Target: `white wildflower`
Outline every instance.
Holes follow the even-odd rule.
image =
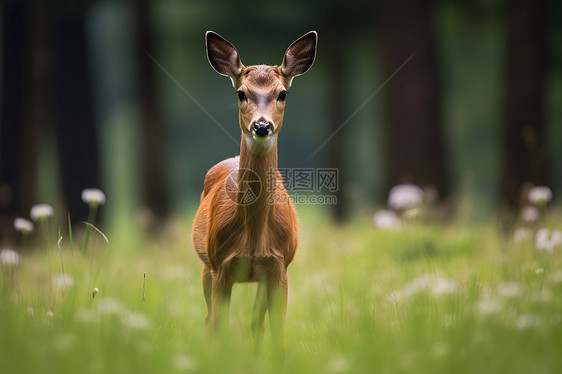
[[[150,323],[149,319],[145,314],[138,312],[126,312],[121,315],[121,322],[126,326],[135,329],[145,329],[149,327]]]
[[[99,293],[99,289],[96,287],[94,288],[93,289],[92,294],[92,298],[96,298],[94,297]]]
[[[552,190],[547,186],[535,186],[530,189],[528,195],[528,200],[533,204],[542,206],[548,204],[552,199]]]
[[[514,242],[519,242],[524,240],[529,239],[532,237],[533,233],[531,229],[524,227],[519,227],[514,231],[513,238]]]
[[[562,232],[558,230],[554,230],[551,234],[551,244],[553,247],[554,248],[562,244]]]
[[[544,269],[542,268],[537,268],[535,271],[536,274],[539,275],[543,275],[544,273]]]
[[[449,294],[457,293],[460,287],[456,280],[425,274],[405,284],[397,293],[397,298],[401,298],[425,291],[431,292],[433,295]]]
[[[524,290],[522,285],[520,283],[516,282],[502,282],[497,285],[496,291],[497,290],[497,295],[508,298],[521,296],[522,295]]]
[[[345,373],[349,372],[350,366],[349,360],[344,356],[340,355],[331,359],[328,363],[327,371],[329,372],[336,373]]]
[[[525,315],[521,315],[516,319],[515,323],[515,327],[519,329],[534,328],[539,326],[540,324],[540,316],[532,314],[523,314]]]
[[[535,236],[535,245],[537,249],[542,250],[547,249],[549,245],[549,230],[546,228],[542,228],[537,231],[537,232]]]
[[[52,206],[48,204],[39,204],[32,206],[32,207],[30,211],[30,217],[35,221],[48,218],[54,215],[54,210]]]
[[[106,200],[106,197],[102,190],[95,188],[92,188],[88,189],[84,189],[82,192],[82,201],[90,206],[94,206],[97,207],[97,206],[105,204]]]
[[[496,314],[502,311],[502,304],[496,299],[485,298],[485,299],[480,300],[480,301],[477,306],[477,309],[479,313],[485,315],[492,314]]]
[[[172,357],[172,365],[176,370],[181,371],[188,371],[196,369],[198,365],[197,359],[195,357],[184,354],[178,354]]]
[[[103,314],[115,314],[119,315],[125,313],[126,309],[120,300],[114,298],[110,298],[106,297],[99,300],[98,307],[98,311]]]
[[[47,316],[51,318],[54,317],[54,313],[52,311],[48,311],[47,314]]]
[[[424,275],[411,281],[406,283],[397,293],[397,298],[402,298],[405,296],[409,296],[416,293],[426,290],[431,282],[431,277],[428,275]]]
[[[34,230],[34,226],[32,222],[31,221],[24,218],[19,217],[14,219],[14,228],[15,230],[20,232],[25,235],[32,233]]]
[[[19,254],[15,251],[11,249],[5,248],[0,251],[0,261],[2,265],[11,266],[11,265],[15,266],[19,264]]]
[[[34,313],[34,308],[30,306],[28,307],[27,308],[27,314],[29,317],[33,317],[35,312]]]
[[[423,201],[423,193],[422,189],[415,185],[411,184],[402,184],[394,186],[389,192],[388,201],[388,206],[392,209],[398,211],[402,211],[411,209],[419,207]]]
[[[145,329],[149,327],[151,322],[148,316],[140,312],[129,311],[119,299],[106,297],[98,300],[97,310],[84,309],[79,311],[74,317],[85,323],[96,323],[102,320],[102,318],[113,318],[121,322],[123,325],[132,329]]]
[[[55,288],[55,289],[59,290],[70,287],[74,285],[74,281],[73,277],[68,274],[58,274],[53,277],[53,284]]]
[[[533,223],[537,221],[540,217],[540,212],[538,208],[534,206],[526,206],[522,208],[520,213],[520,217],[523,222],[529,223]]]
[[[433,294],[439,295],[440,294],[452,294],[457,292],[459,288],[459,285],[457,281],[451,279],[439,277],[433,285],[431,290]]]
[[[562,245],[562,234],[559,230],[555,230],[551,231],[546,228],[542,228],[537,231],[535,238],[535,247],[539,250],[545,250],[549,252],[553,252],[554,248],[558,246]]]
[[[401,225],[399,220],[395,212],[391,210],[385,209],[379,211],[374,214],[373,219],[373,223],[376,228],[383,229],[399,229]]]

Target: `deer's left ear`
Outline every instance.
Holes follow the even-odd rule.
[[[290,45],[285,54],[281,67],[281,71],[285,76],[290,87],[293,78],[307,72],[311,67],[315,61],[317,42],[318,37],[316,31],[310,31],[298,39]]]

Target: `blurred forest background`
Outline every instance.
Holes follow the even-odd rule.
[[[329,207],[338,222],[383,205],[390,186],[404,182],[435,187],[448,216],[465,222],[490,220],[500,211],[516,211],[521,188],[526,182],[549,185],[558,197],[562,192],[562,2],[551,0],[469,0],[294,1],[140,0],[120,1],[6,0],[1,3],[0,200],[1,242],[10,243],[14,216],[28,216],[32,204],[45,201],[54,205],[62,221],[68,211],[74,220],[84,220],[88,207],[79,199],[82,188],[99,187],[108,195],[104,226],[116,228],[138,225],[139,217],[145,226],[156,228],[169,217],[187,217],[196,207],[206,171],[217,162],[238,153],[237,100],[229,80],[216,74],[206,60],[204,32],[213,29],[237,46],[244,64],[280,64],[287,45],[309,30],[319,31],[318,60],[305,77],[296,79],[291,90],[279,143],[279,167],[335,167],[341,169],[337,206]],[[231,133],[227,137],[217,122]]]

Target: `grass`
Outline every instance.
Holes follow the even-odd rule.
[[[229,333],[217,339],[204,328],[205,305],[202,293],[200,262],[192,250],[189,223],[176,222],[159,238],[148,241],[133,251],[113,247],[109,235],[109,245],[95,232],[91,232],[88,251],[72,250],[67,233],[60,242],[64,271],[73,281],[63,278],[57,242],[39,245],[34,250],[22,253],[19,267],[2,267],[0,291],[0,372],[5,373],[220,373],[355,373],[390,372],[551,373],[562,367],[562,265],[561,247],[551,253],[535,250],[532,241],[514,243],[503,239],[492,224],[477,227],[409,225],[399,232],[374,230],[368,217],[363,217],[344,227],[333,227],[319,211],[301,209],[301,240],[297,258],[290,268],[290,293],[287,317],[285,360],[275,356],[267,331],[261,351],[257,354],[252,348],[249,326],[255,285],[236,285],[234,289]],[[74,232],[74,247],[80,247],[81,233]],[[100,291],[93,297],[95,286]]]

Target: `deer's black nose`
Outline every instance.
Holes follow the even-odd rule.
[[[272,124],[267,122],[263,122],[261,121],[253,124],[253,133],[259,136],[264,137],[271,134],[272,132]]]

